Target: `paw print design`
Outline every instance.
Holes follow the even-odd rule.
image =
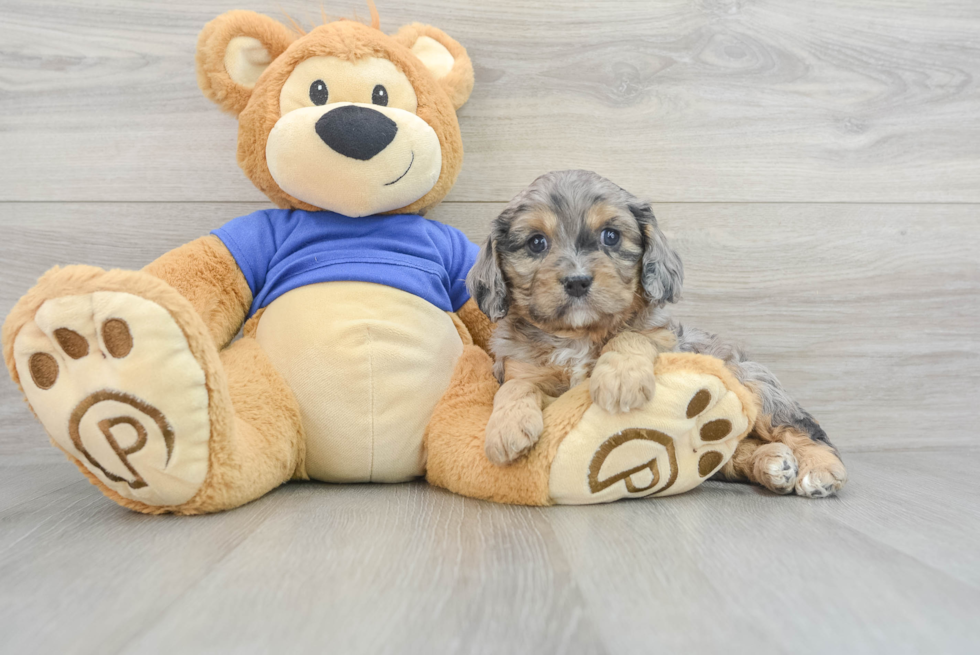
[[[203,483],[207,472],[210,427],[208,393],[203,369],[191,352],[185,335],[169,312],[158,304],[132,294],[106,291],[47,300],[18,334],[14,344],[14,360],[27,400],[53,440],[108,488],[126,498],[152,505],[177,505],[190,500]]]
[[[624,498],[674,495],[693,488],[716,473],[732,455],[740,439],[749,431],[749,420],[737,395],[718,377],[693,370],[689,372],[675,371],[657,377],[656,395],[642,407],[626,414],[610,414],[596,405],[589,408],[581,421],[559,445],[550,473],[549,488],[553,502],[561,504],[584,504],[609,502]]]

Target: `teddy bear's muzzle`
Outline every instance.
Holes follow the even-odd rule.
[[[269,134],[266,144],[266,161],[269,173],[282,190],[299,200],[315,207],[349,216],[368,216],[405,207],[422,197],[435,185],[440,175],[442,160],[439,138],[430,125],[414,113],[396,108],[352,103],[334,103],[332,107],[314,106],[293,110],[281,116]]]
[[[394,139],[398,130],[397,124],[387,116],[371,108],[357,105],[346,105],[328,111],[315,122],[315,131],[322,141],[334,151],[349,158],[366,161],[383,151]]]

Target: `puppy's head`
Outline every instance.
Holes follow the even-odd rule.
[[[493,223],[491,233],[466,281],[481,310],[496,322],[509,314],[521,315],[546,331],[579,330],[608,326],[626,318],[640,307],[677,301],[683,281],[683,266],[676,252],[668,246],[648,203],[643,202],[608,180],[592,172],[575,170],[546,173],[515,197]]]

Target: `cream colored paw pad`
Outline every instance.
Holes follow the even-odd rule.
[[[732,455],[739,440],[748,430],[748,421],[737,395],[728,389],[719,378],[707,374],[678,372],[658,376],[655,397],[641,408],[625,414],[609,414],[594,404],[587,410],[579,423],[560,444],[551,468],[549,487],[552,500],[559,504],[585,504],[609,502],[624,498],[673,495],[693,488],[718,471]]]
[[[191,352],[179,326],[165,308],[137,296],[113,291],[47,300],[17,336],[14,347],[15,362],[29,403],[54,441],[88,468],[104,485],[126,498],[156,506],[181,504],[190,500],[201,486],[207,473],[210,427],[205,374]]]

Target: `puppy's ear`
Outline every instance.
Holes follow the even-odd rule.
[[[653,303],[660,305],[678,302],[683,282],[683,264],[678,254],[668,245],[666,237],[658,227],[651,207],[648,203],[637,201],[630,203],[629,207],[640,226],[644,241],[644,252],[642,258],[641,283],[646,294]]]
[[[253,87],[262,73],[294,40],[295,35],[279,22],[254,12],[237,10],[226,12],[206,25],[199,36],[196,56],[198,83],[205,95],[225,110],[237,115],[244,109],[251,96]]]
[[[482,312],[487,315],[491,322],[496,322],[505,317],[509,306],[506,283],[497,258],[495,242],[492,233],[483,246],[474,265],[469,272],[466,279],[467,288]]]

